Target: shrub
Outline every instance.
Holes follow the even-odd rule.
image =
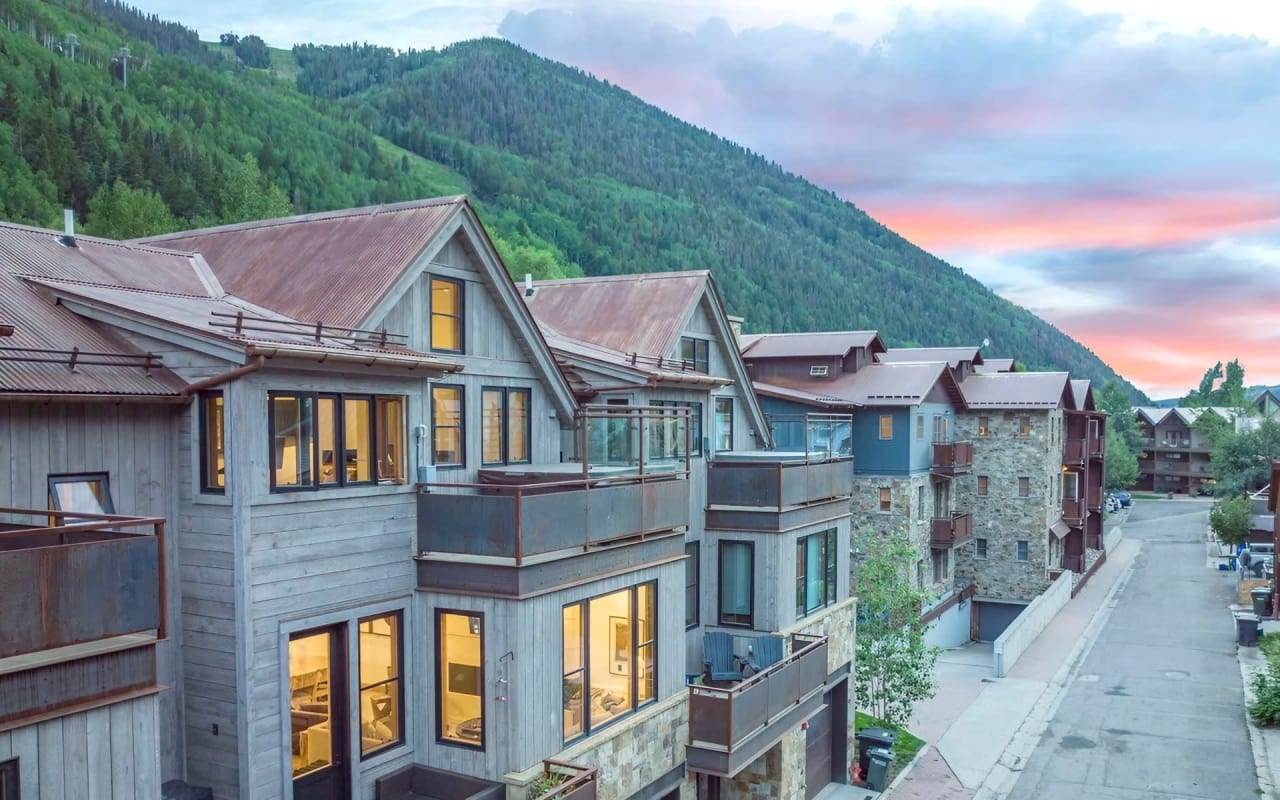
[[[1280,664],[1270,660],[1266,669],[1253,674],[1250,679],[1250,687],[1255,698],[1248,706],[1248,712],[1251,718],[1260,725],[1280,725]]]

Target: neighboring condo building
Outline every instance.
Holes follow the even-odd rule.
[[[1235,425],[1238,414],[1229,409],[1216,407],[1199,408],[1183,407],[1164,408],[1154,407],[1137,407],[1134,411],[1142,448],[1138,453],[1138,476],[1133,488],[1139,491],[1198,495],[1211,493],[1214,480],[1211,462],[1212,445],[1207,436],[1195,427],[1196,418],[1205,413],[1214,414]],[[1258,408],[1265,408],[1265,399],[1270,393],[1263,393]]]

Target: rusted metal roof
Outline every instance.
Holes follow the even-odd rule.
[[[358,326],[430,241],[468,201],[461,195],[223,226],[151,237],[142,241],[176,249],[200,252],[227,292],[298,320],[323,320],[335,325]]]
[[[637,354],[648,359],[667,358],[673,353],[690,312],[706,291],[710,273],[704,270],[695,271],[655,273],[537,282],[532,296],[526,297],[526,304],[544,332],[550,330],[562,337],[625,354]]]
[[[1016,372],[1012,373],[978,374],[968,376],[960,386],[969,408],[1049,409],[1070,406],[1070,389],[1067,372]]]
[[[99,395],[153,397],[178,397],[186,383],[164,367],[158,357],[151,358],[107,327],[79,317],[61,305],[28,278],[46,276],[104,276],[130,284],[153,278],[161,285],[205,290],[193,270],[191,256],[147,247],[136,247],[90,237],[76,237],[74,248],[59,243],[60,233],[0,222],[0,318],[13,326],[13,333],[0,343],[0,393],[40,395]]]
[[[1010,372],[1014,371],[1016,364],[1015,359],[1011,358],[986,358],[981,366],[975,365],[975,371],[981,373],[989,373]]]
[[[744,336],[740,346],[743,359],[823,357],[844,357],[858,347],[867,348],[872,354],[886,352],[886,347],[876,331],[840,331],[836,332],[824,332],[769,334],[758,335],[748,340]]]
[[[914,405],[923,402],[936,386],[940,385],[956,405],[963,407],[963,397],[944,361],[896,364],[869,364],[856,372],[846,373],[834,379],[824,379],[803,377],[787,378],[772,378],[769,383],[756,382],[755,386],[776,387],[806,394],[822,403],[880,407]],[[794,399],[805,401],[801,395],[794,395]]]
[[[881,363],[898,363],[944,361],[953,369],[957,369],[961,361],[970,361],[976,366],[984,364],[979,347],[921,347],[919,348],[890,348],[886,351],[877,355],[877,361]]]

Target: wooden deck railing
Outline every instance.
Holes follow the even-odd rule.
[[[931,540],[931,545],[940,548],[950,548],[968,542],[972,535],[972,518],[970,512],[952,512],[949,516],[932,519]]]
[[[932,458],[931,471],[941,475],[957,475],[966,473],[972,470],[973,458],[973,443],[968,441],[959,441],[948,443],[934,443],[932,447]]]

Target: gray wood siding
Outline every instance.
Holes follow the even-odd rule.
[[[433,766],[496,780],[507,772],[524,770],[564,749],[562,722],[562,606],[652,580],[658,580],[657,670],[659,702],[684,689],[683,561],[677,561],[518,601],[419,592],[417,600],[417,660],[426,690],[421,696],[425,712],[419,716],[419,750]],[[483,613],[485,622],[484,644],[486,748],[481,751],[438,743],[436,734],[435,641],[435,613],[438,608]]]
[[[166,518],[169,545],[166,552],[168,576],[169,640],[157,646],[158,678],[163,685],[180,686],[183,671],[177,655],[182,636],[176,618],[179,601],[178,562],[174,521],[178,518],[178,489],[171,479],[177,467],[175,439],[183,409],[168,405],[40,404],[0,401],[0,505],[41,509],[48,508],[48,475],[62,473],[108,472],[113,505],[118,513]],[[166,778],[181,776],[183,765],[182,712],[174,692],[165,692],[159,702],[161,727],[159,763]]]
[[[62,717],[0,733],[0,762],[15,758],[19,760],[19,792],[22,800],[131,800],[159,798],[163,779],[160,760],[161,738],[159,698],[152,695]]]

